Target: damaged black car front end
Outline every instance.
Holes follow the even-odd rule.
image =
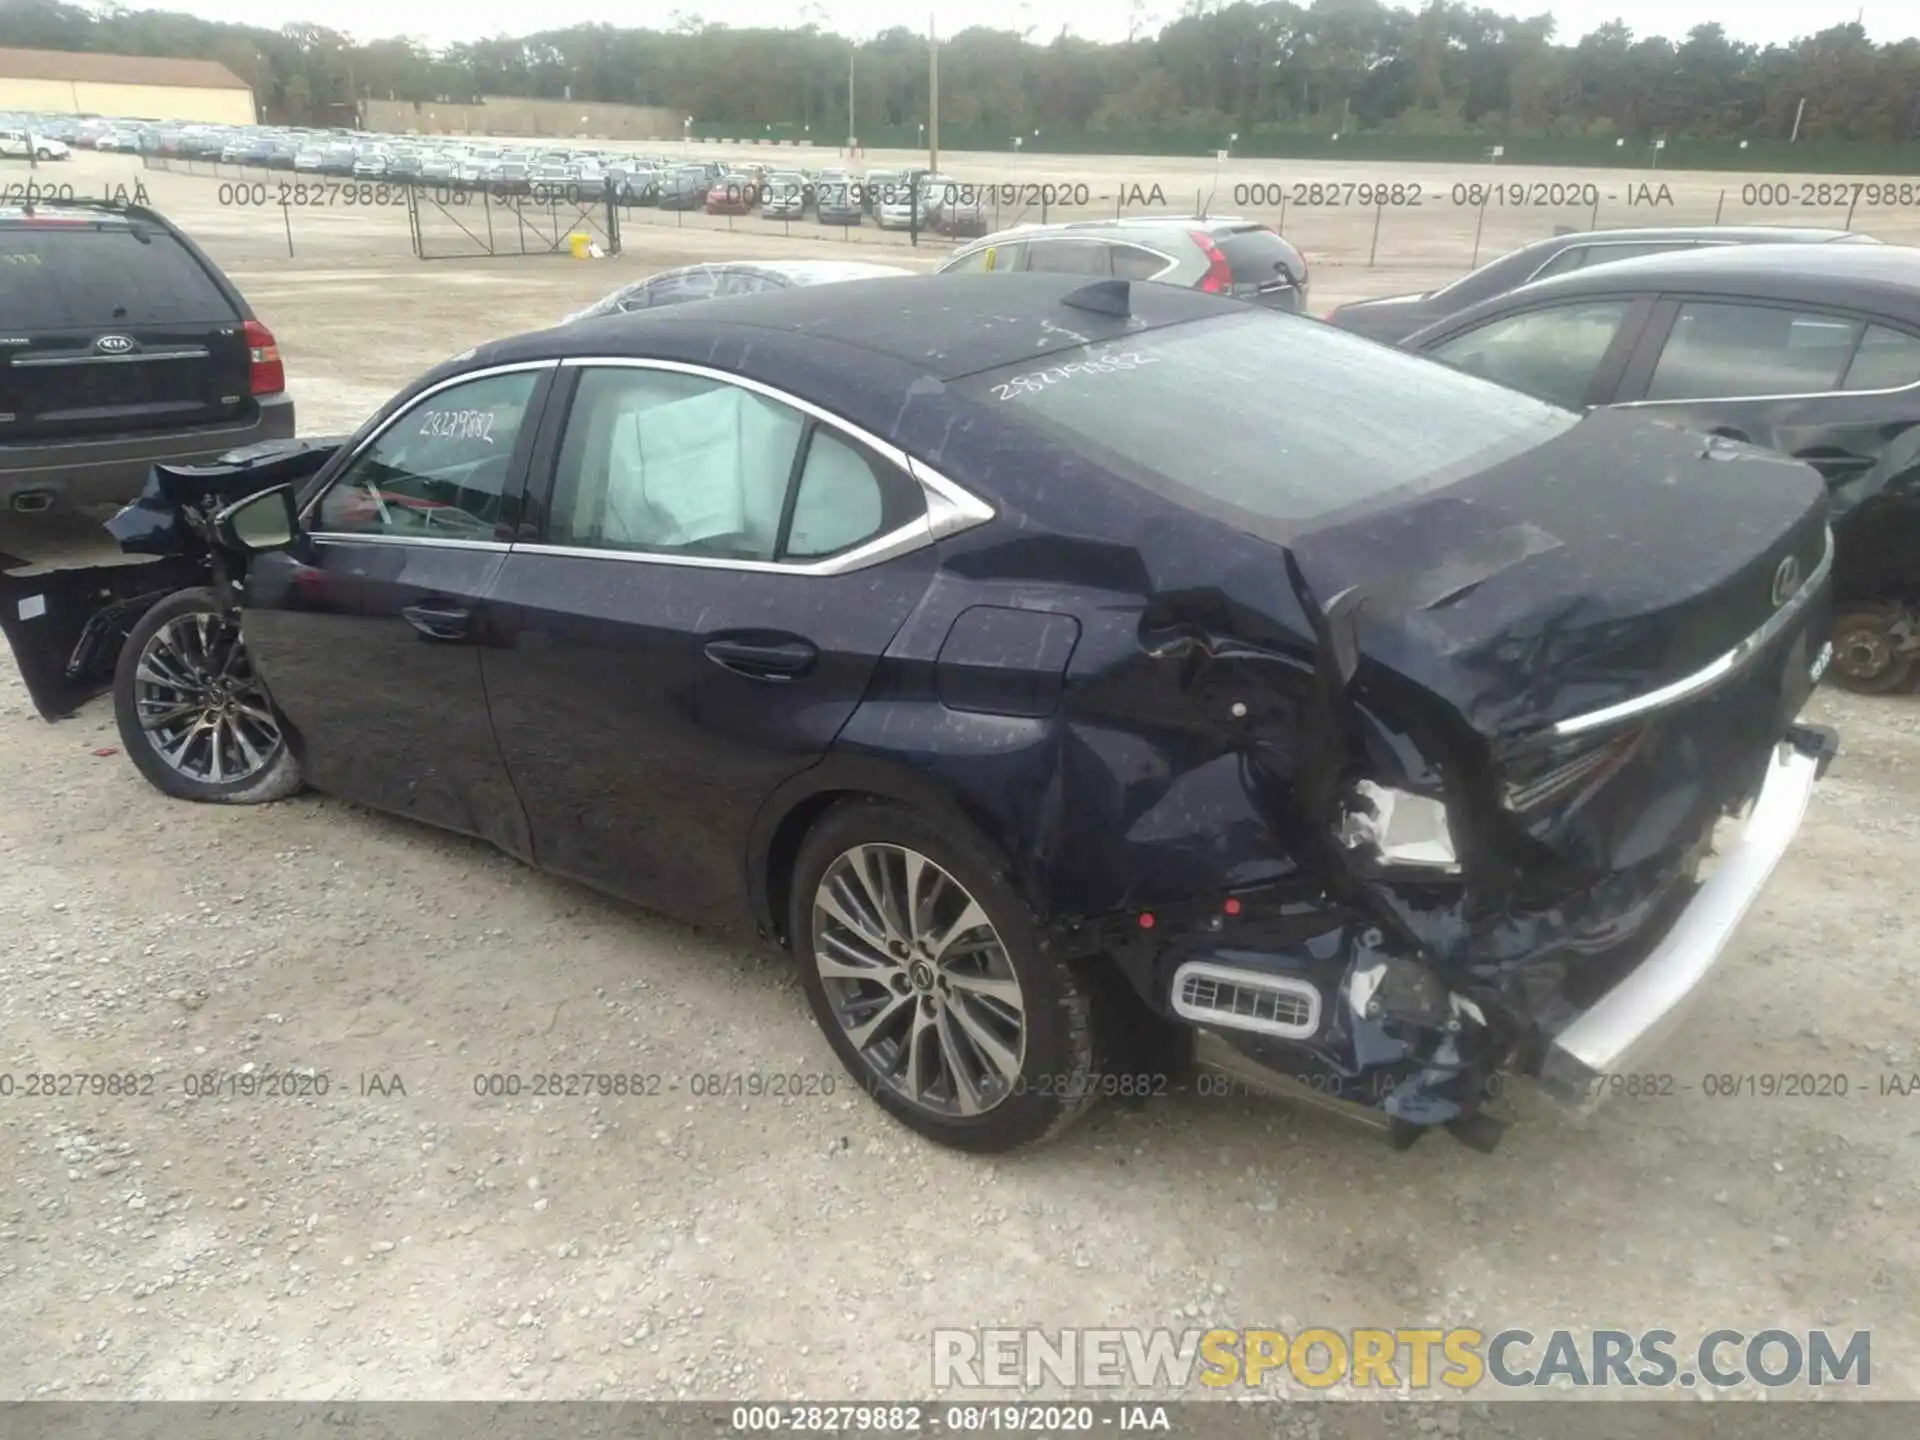
[[[0,554],[0,621],[34,708],[47,720],[63,719],[110,688],[120,648],[133,627],[155,603],[187,587],[213,583],[218,593],[233,593],[239,557],[224,551],[213,536],[214,519],[223,507],[246,496],[282,484],[299,485],[318,472],[346,438],[337,436],[267,442],[230,451],[205,466],[152,466],[140,496],[113,516],[104,527],[127,559],[92,565],[51,567]]]

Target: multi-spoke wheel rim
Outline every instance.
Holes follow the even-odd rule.
[[[815,893],[813,925],[814,958],[831,1008],[848,1039],[877,1077],[907,1101],[936,1114],[962,1117],[982,1114],[1003,1102],[1016,1088],[1025,1056],[1024,997],[1006,949],[983,908],[953,876],[918,851],[895,845],[867,844],[845,851],[828,867]]]
[[[270,766],[283,740],[265,692],[250,663],[237,626],[223,616],[207,613],[183,615],[165,623],[150,637],[140,655],[135,671],[134,704],[140,727],[163,762],[180,775],[217,785],[248,779]]]

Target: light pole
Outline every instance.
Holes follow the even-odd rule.
[[[1023,137],[1017,135],[1010,138],[1014,149],[1014,177],[1017,181],[1019,161],[1023,143]]]
[[[928,139],[929,170],[938,172],[938,135],[939,109],[938,82],[938,46],[934,14],[929,14],[929,75],[930,83],[928,125]]]
[[[693,117],[687,115],[683,123],[683,141],[686,147],[690,150],[691,146],[691,126],[693,122]]]
[[[855,126],[855,68],[857,59],[858,47],[856,42],[849,56],[848,88],[847,99],[848,119],[847,130],[848,136],[847,145],[850,159],[857,133]]]

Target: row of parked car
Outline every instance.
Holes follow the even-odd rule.
[[[480,344],[417,379],[355,432],[222,452],[286,398],[274,340],[195,245],[152,211],[98,202],[0,214],[0,240],[36,277],[0,358],[36,484],[92,449],[209,465],[156,465],[109,532],[150,563],[0,574],[0,617],[37,707],[51,718],[110,688],[125,754],[153,786],[180,799],[249,805],[312,787],[486,840],[512,856],[695,924],[755,931],[789,950],[825,1041],[864,1093],[919,1134],[968,1151],[1003,1151],[1055,1137],[1102,1093],[1148,1094],[1203,1043],[1364,1112],[1401,1144],[1441,1128],[1484,1150],[1509,1122],[1506,1077],[1529,1076],[1582,1105],[1644,1069],[1787,850],[1839,737],[1798,717],[1815,684],[1862,639],[1834,631],[1863,606],[1869,540],[1920,510],[1920,251],[1790,233],[1728,245],[1677,235],[1635,259],[1607,259],[1604,234],[1576,238],[1491,296],[1402,303],[1435,317],[1389,344],[1307,316],[1298,250],[1251,219],[1022,227],[967,243],[939,275],[733,265],[654,277],[598,315]],[[1722,823],[1746,828],[1709,868]]]
[[[46,115],[0,115],[0,153],[37,151],[40,159],[65,158],[71,147],[154,155],[366,181],[387,181],[515,195],[561,192],[574,199],[609,194],[621,203],[722,215],[753,215],[790,221],[812,217],[822,224],[846,226],[871,222],[883,229],[921,229],[956,238],[982,235],[988,226],[985,205],[971,189],[941,172],[872,169],[858,176],[846,168],[735,164],[576,146],[544,147],[457,137],[426,137],[277,126],[239,126]]]

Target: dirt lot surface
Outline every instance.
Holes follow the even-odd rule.
[[[254,810],[176,804],[145,785],[121,753],[105,701],[54,726],[35,717],[8,659],[0,659],[0,1069],[18,1088],[0,1101],[0,1394],[75,1398],[893,1396],[927,1390],[935,1326],[1456,1325],[1676,1330],[1872,1328],[1874,1395],[1920,1399],[1920,1098],[1881,1093],[1887,1079],[1920,1073],[1919,954],[1905,902],[1920,851],[1920,700],[1820,694],[1811,709],[1846,740],[1791,853],[1689,1027],[1660,1058],[1686,1092],[1608,1107],[1586,1124],[1536,1122],[1484,1157],[1441,1137],[1398,1155],[1339,1119],[1285,1105],[1180,1094],[1132,1108],[1108,1105],[1052,1150],[998,1163],[924,1145],[857,1095],[714,1098],[695,1076],[839,1075],[783,957],[723,943],[530,872],[482,847],[315,795]],[[428,365],[481,340],[549,323],[620,281],[700,257],[877,253],[879,240],[767,238],[760,222],[632,223],[620,258],[417,262],[403,213],[315,205],[292,216],[293,258],[280,211],[221,205],[216,182],[89,156],[59,174],[81,188],[138,179],[222,261],[281,340],[305,430],[346,429]],[[1317,264],[1313,306],[1428,284],[1466,267],[1473,217],[1387,215],[1379,266],[1365,266],[1373,217],[1314,210],[1300,228]],[[541,1100],[477,1095],[476,1076],[607,1071],[666,1076],[658,1098]],[[1,517],[0,551],[58,562],[99,548],[93,524]],[[1844,1075],[1847,1098],[1708,1098],[1701,1076]],[[154,1075],[151,1095],[27,1099],[24,1076],[38,1072]],[[327,1093],[266,1098],[238,1078],[196,1097],[197,1076],[324,1075]],[[1554,223],[1488,211],[1487,253]],[[1148,177],[1154,162],[1072,161],[1052,171]],[[1695,206],[1742,178],[1671,176]]]

